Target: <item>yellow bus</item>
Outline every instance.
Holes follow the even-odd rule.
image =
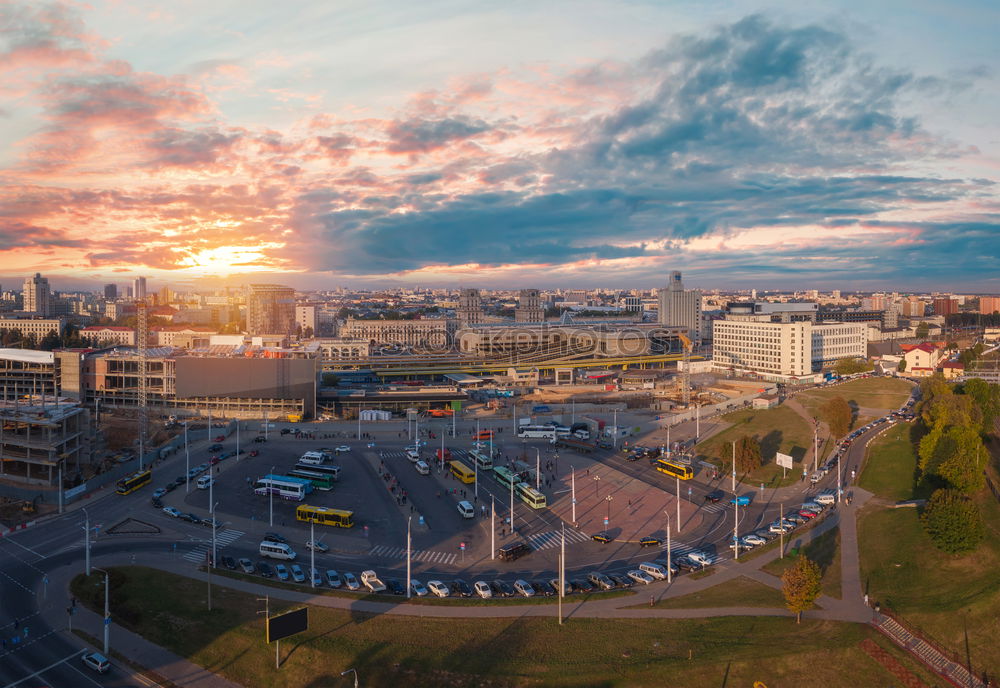
[[[519,498],[525,503],[535,509],[546,508],[547,502],[545,495],[539,491],[525,483],[522,482],[515,485],[515,490]]]
[[[462,462],[457,460],[449,461],[449,466],[451,474],[463,483],[470,484],[475,483],[475,471]]]
[[[674,463],[670,461],[661,458],[656,460],[654,464],[656,470],[676,478],[683,480],[693,479],[694,473],[690,467]]]
[[[146,469],[128,475],[117,481],[116,486],[116,492],[121,495],[126,495],[137,490],[151,482],[151,470]]]
[[[312,522],[320,524],[348,528],[353,527],[353,511],[324,507],[305,505],[299,505],[296,510],[296,518],[300,521]]]

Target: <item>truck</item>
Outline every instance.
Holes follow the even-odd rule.
[[[569,449],[581,453],[590,453],[595,447],[589,443],[569,437],[562,437],[557,439],[553,442],[556,447]]]
[[[386,585],[381,581],[373,570],[366,570],[361,573],[361,582],[372,593],[384,592],[386,589]]]

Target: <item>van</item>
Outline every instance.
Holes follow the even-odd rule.
[[[321,465],[324,461],[324,456],[322,453],[314,451],[308,451],[299,458],[298,463],[309,465]]]
[[[212,476],[206,475],[202,475],[198,480],[196,484],[198,489],[207,489],[214,484],[214,480]]]
[[[263,540],[259,546],[259,554],[263,557],[286,560],[294,560],[298,554],[286,543],[276,542],[268,540]]]
[[[426,462],[422,461],[417,461],[414,465],[417,472],[422,475],[429,475],[430,471],[430,467]]]
[[[658,564],[649,562],[644,562],[639,564],[638,569],[658,580],[662,580],[667,578],[667,572],[666,568]]]
[[[458,503],[457,508],[462,517],[467,519],[474,518],[475,512],[473,505],[469,502],[464,500]]]
[[[499,559],[506,561],[513,561],[531,552],[531,548],[524,542],[514,542],[500,547],[497,552]]]
[[[405,453],[407,457],[411,462],[415,462],[420,459],[420,455],[418,450],[411,447],[406,449]]]
[[[823,505],[830,505],[834,504],[836,500],[834,494],[828,493],[821,493],[813,497],[813,500],[817,503]]]

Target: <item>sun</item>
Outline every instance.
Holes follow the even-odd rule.
[[[266,254],[266,249],[281,248],[285,244],[277,243],[262,243],[252,247],[238,246],[224,246],[203,249],[189,253],[178,262],[181,267],[190,271],[221,276],[228,276],[235,273],[260,272],[272,271],[276,269],[275,260]]]

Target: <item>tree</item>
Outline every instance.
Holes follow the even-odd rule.
[[[929,326],[927,322],[920,322],[917,327],[915,333],[916,338],[923,339],[927,337],[929,333]]]
[[[744,473],[750,472],[762,465],[762,460],[760,446],[759,442],[755,436],[745,435],[736,440],[735,456],[736,466],[738,470]],[[731,442],[729,448],[732,453],[733,444]]]
[[[837,438],[842,437],[848,433],[853,419],[853,411],[848,402],[842,396],[835,396],[826,402],[821,408],[821,414],[828,425],[833,436]]]
[[[933,493],[921,516],[923,527],[937,547],[943,551],[954,554],[974,550],[985,535],[985,529],[978,505],[966,496],[955,490],[939,489]]]
[[[907,365],[906,359],[905,358],[901,358],[897,366],[897,371],[903,373],[901,372],[905,372]]]
[[[802,612],[813,608],[815,601],[821,593],[821,571],[817,564],[800,554],[792,566],[782,574],[782,589],[788,609],[796,614],[796,621],[800,624]]]
[[[845,376],[869,371],[873,369],[873,365],[866,361],[855,358],[843,358],[836,361],[834,365],[833,369],[838,375]]]

